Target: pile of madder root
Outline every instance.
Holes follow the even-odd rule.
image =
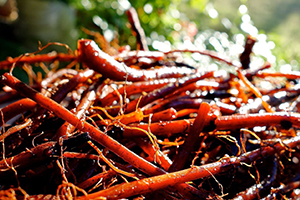
[[[58,53],[44,54],[32,53],[0,62],[0,68],[10,70],[1,76],[3,91],[0,96],[0,102],[7,105],[1,108],[0,121],[2,127],[0,139],[2,145],[0,167],[0,199],[178,199],[274,199],[299,198],[300,174],[300,138],[299,73],[291,73],[267,72],[268,63],[255,70],[249,69],[251,51],[256,38],[248,37],[238,66],[210,51],[187,50],[173,50],[169,52],[148,51],[144,35],[133,10],[128,10],[129,20],[138,43],[136,52],[125,47],[117,49],[109,45],[99,33],[95,40],[81,39],[75,52],[67,54]],[[210,57],[215,62],[233,69],[234,73],[205,70],[178,61],[179,56],[190,53],[195,53]],[[22,67],[29,75],[29,85],[15,78],[13,68]],[[47,76],[43,77],[32,69],[39,68],[46,72]],[[260,83],[267,83],[267,87]]]

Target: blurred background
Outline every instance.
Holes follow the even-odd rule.
[[[169,1],[159,0],[137,0],[133,1],[123,0],[0,0],[0,59],[4,60],[8,56],[14,57],[24,53],[37,51],[40,41],[43,46],[50,42],[60,42],[68,44],[72,49],[76,49],[76,41],[80,38],[93,38],[84,32],[83,28],[103,34],[107,41],[117,40],[120,45],[130,45],[132,49],[136,49],[136,41],[128,25],[128,19],[125,11],[131,6],[136,9],[142,26],[145,32],[149,49],[165,51],[176,48],[183,48],[208,49],[216,51],[225,57],[237,61],[239,55],[243,50],[243,45],[248,34],[258,38],[253,50],[254,56],[250,67],[259,67],[266,61],[271,62],[274,69],[284,71],[299,70],[300,46],[299,28],[300,16],[300,0],[266,0],[262,1],[258,0],[173,0]],[[54,46],[52,50],[65,51]],[[192,58],[199,61],[200,57]]]

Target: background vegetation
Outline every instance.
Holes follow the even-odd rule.
[[[288,70],[298,70],[300,40],[298,36],[299,29],[296,25],[300,23],[300,15],[298,11],[300,7],[300,2],[296,0],[281,1],[277,0],[266,0],[262,1],[256,0],[173,0],[169,1],[159,0],[55,0],[16,0],[17,16],[11,21],[4,19],[0,24],[0,59],[4,60],[8,56],[17,56],[23,53],[37,50],[39,40],[43,45],[50,41],[67,43],[75,50],[77,38],[90,37],[82,31],[82,27],[102,33],[109,41],[117,37],[121,46],[129,44],[134,50],[135,46],[135,38],[128,27],[128,22],[125,10],[132,6],[136,8],[142,25],[145,31],[150,49],[167,50],[173,48],[190,48],[211,49],[234,60],[238,60],[238,55],[242,50],[245,37],[250,34],[257,37],[258,41],[254,48],[255,56],[253,66],[259,66],[266,60],[272,63],[277,70],[283,69]]]

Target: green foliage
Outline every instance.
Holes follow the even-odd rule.
[[[293,24],[299,24],[300,20],[299,15],[287,18],[289,23],[284,23],[284,12],[296,5],[294,9],[298,8],[299,3],[291,4],[292,0],[285,4],[277,2],[284,10],[274,4],[276,3],[270,0],[263,1],[255,0],[251,1],[243,0],[172,0],[168,1],[162,0],[133,0],[129,1],[125,0],[31,0],[29,1],[59,2],[71,8],[75,11],[76,23],[72,34],[75,43],[69,46],[76,49],[76,40],[80,38],[93,38],[82,31],[83,27],[93,31],[101,32],[108,40],[117,35],[120,45],[125,45],[129,44],[134,49],[136,44],[136,40],[128,26],[128,19],[125,10],[132,6],[136,9],[142,26],[147,37],[150,49],[154,49],[153,44],[155,41],[164,42],[177,46],[184,43],[187,35],[193,40],[201,39],[205,48],[209,49],[216,50],[216,46],[211,43],[212,40],[216,40],[223,45],[229,42],[237,43],[242,46],[241,40],[237,42],[237,35],[240,39],[242,34],[245,38],[249,33],[240,27],[243,22],[242,18],[247,15],[251,16],[249,23],[255,28],[258,24],[258,34],[263,36],[267,34],[267,40],[272,40],[275,44],[275,49],[267,49],[265,55],[257,54],[267,60],[271,50],[277,59],[276,62],[283,60],[289,62],[300,59],[297,49],[300,47],[300,39],[298,39],[298,29],[294,28]],[[25,52],[32,52],[32,49],[28,50],[22,46],[26,43],[26,39],[9,41],[5,38],[0,38],[5,43],[1,43],[15,48],[17,53],[7,51],[8,55],[1,54],[2,59],[9,55],[15,56]],[[271,7],[273,11],[278,11],[279,18],[273,19],[270,11]],[[249,9],[245,13],[240,13],[239,7],[244,4]],[[272,23],[261,20],[260,16],[264,16],[268,19],[272,19]],[[34,44],[33,49],[36,50],[39,39],[34,38]],[[221,52],[225,54],[229,46],[223,46]],[[266,42],[265,36],[259,38],[263,38],[262,43]],[[290,44],[296,45],[296,48],[290,46]],[[64,42],[68,44],[68,40],[58,42]],[[53,34],[59,30],[54,29]],[[226,33],[221,36],[219,37],[220,33]],[[48,31],[49,36],[48,39],[52,33]],[[17,0],[21,2],[25,0]],[[43,20],[47,18],[40,18]]]
[[[196,8],[199,12],[203,12],[207,3],[210,1],[208,0],[192,0],[190,1],[190,5],[192,8]]]
[[[75,0],[65,0],[72,6],[77,10],[77,24],[78,28],[83,27],[92,30],[97,31],[103,34],[106,29],[109,29],[118,33],[120,44],[128,44],[132,45],[128,39],[131,37],[131,30],[125,25],[129,23],[128,22],[125,12],[126,7],[124,8],[122,4],[123,2],[127,7],[126,1],[119,1],[109,0],[105,1],[99,0],[87,0],[83,1]],[[167,36],[170,34],[171,30],[172,21],[166,14],[171,3],[171,1],[158,0],[144,1],[146,0],[139,1],[131,1],[130,4],[136,9],[140,19],[141,24],[147,36],[149,36],[153,31],[158,33],[159,35],[163,35]],[[108,26],[103,28],[101,25],[93,23],[95,17],[99,17],[105,24],[106,22]],[[146,13],[143,8],[146,4],[151,5],[153,9],[151,13]],[[80,34],[78,35],[81,37],[89,37],[79,30]],[[83,2],[87,2],[83,6]]]

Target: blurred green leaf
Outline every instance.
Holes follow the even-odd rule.
[[[194,8],[198,9],[199,12],[203,12],[207,3],[210,1],[208,0],[192,0],[190,1],[190,5],[193,9]]]

